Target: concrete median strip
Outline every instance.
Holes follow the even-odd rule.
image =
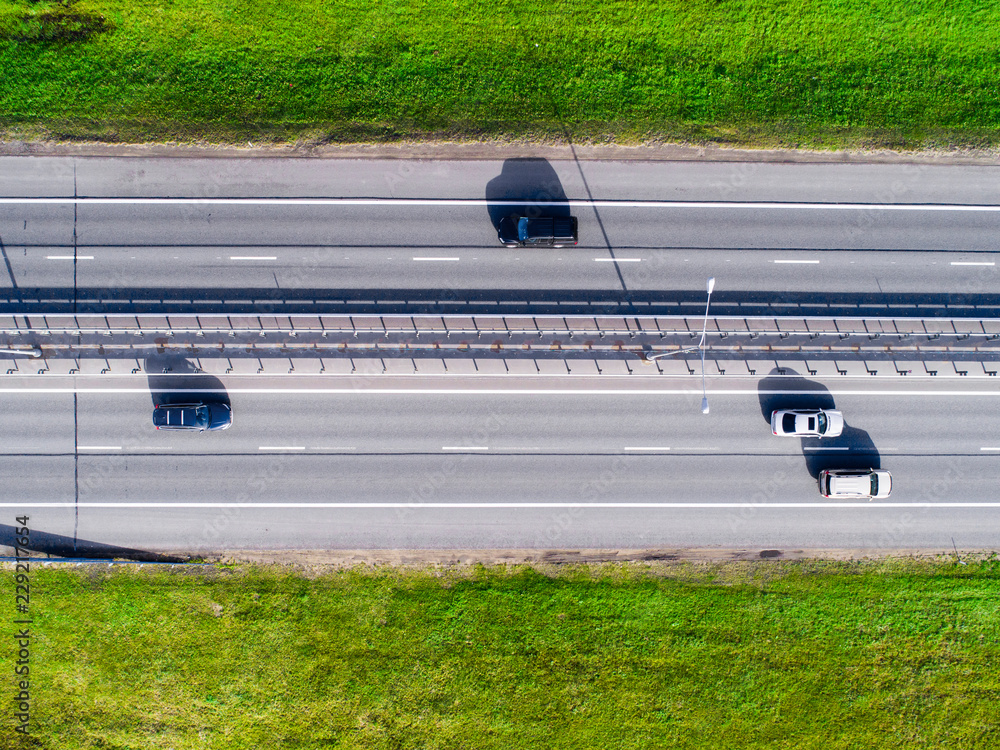
[[[686,377],[700,373],[699,338],[703,318],[651,316],[521,316],[291,315],[279,316],[199,314],[179,315],[0,315],[0,344],[6,343],[0,363],[0,377],[50,377],[61,374],[91,374],[112,377],[136,374],[170,374],[180,361],[182,371],[234,375],[303,375],[316,377],[372,375],[525,375],[532,372],[546,377]],[[918,318],[744,317],[710,317],[704,347],[706,375],[726,378],[780,376],[836,378],[994,378],[1000,370],[1000,319]]]
[[[156,368],[148,369],[141,360],[0,360],[0,382],[33,380],[50,381],[65,377],[95,377],[112,382],[138,375],[169,375],[180,379],[210,375],[222,378],[251,376],[323,381],[350,380],[360,377],[383,377],[389,379],[404,376],[419,380],[437,378],[533,378],[580,380],[590,378],[644,380],[682,380],[700,376],[700,361],[686,363],[677,361],[655,367],[645,368],[636,360],[532,359],[488,360],[488,365],[468,359],[330,359],[267,358],[216,360],[194,359],[190,370],[171,373]],[[773,365],[750,361],[705,359],[706,376],[713,380],[759,380],[765,377],[795,379],[808,378],[822,380],[912,380],[985,380],[999,382],[992,362],[936,360],[910,362],[911,369],[899,371],[889,362],[878,365],[862,362],[840,363],[840,369],[822,368],[818,370],[804,362],[780,369]]]

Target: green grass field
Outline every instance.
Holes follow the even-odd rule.
[[[112,141],[188,140],[316,143],[450,137],[468,139],[560,139],[568,132],[578,142],[665,140],[824,147],[982,146],[1000,144],[1000,4],[986,0],[567,0],[545,4],[523,0],[141,0],[0,0],[0,131],[10,138],[94,139]]]
[[[0,748],[93,749],[432,748],[502,749],[834,748],[997,748],[1000,742],[1000,564],[994,559],[970,563],[747,563],[709,566],[570,568],[549,576],[527,568],[505,570],[340,572],[307,578],[282,569],[32,567],[31,700],[35,734],[25,742],[11,733],[11,710],[4,709]]]

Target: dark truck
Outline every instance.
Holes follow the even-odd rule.
[[[563,217],[529,217],[513,215],[501,220],[498,230],[499,241],[507,247],[550,247],[557,248],[576,245],[578,241],[578,230],[577,219],[571,216]]]

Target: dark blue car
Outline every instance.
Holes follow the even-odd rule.
[[[161,404],[155,406],[153,414],[153,423],[156,429],[185,430],[193,431],[220,430],[229,428],[232,423],[231,409],[228,405],[219,403],[210,404]]]
[[[501,243],[509,247],[525,247],[529,246],[558,248],[577,245],[578,241],[578,225],[576,217],[528,217],[512,215],[501,220],[498,230],[498,236]]]

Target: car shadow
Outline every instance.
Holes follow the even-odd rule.
[[[801,441],[807,469],[811,476],[817,479],[821,470],[828,469],[881,469],[881,456],[869,434],[865,430],[846,424],[840,436],[822,439],[812,438],[805,438]]]
[[[801,438],[800,443],[808,473],[815,479],[823,469],[881,469],[881,455],[867,431],[847,424],[845,419],[845,425],[841,435],[833,438]],[[770,428],[770,418],[773,411],[780,409],[836,409],[835,401],[828,388],[818,381],[809,380],[790,368],[775,369],[758,382],[758,396],[762,415]]]
[[[501,220],[510,215],[535,217],[542,216],[569,217],[570,209],[562,183],[551,164],[543,158],[513,158],[504,161],[500,174],[487,183],[485,193],[489,217],[494,229],[499,230]],[[550,202],[554,205],[541,207],[533,204]]]
[[[836,409],[835,400],[826,387],[822,383],[805,378],[790,368],[774,369],[758,383],[758,395],[762,415],[769,426],[772,412],[779,409]]]
[[[214,376],[202,372],[189,360],[181,356],[163,355],[153,355],[146,359],[144,365],[152,400],[154,407],[161,404],[181,404],[188,403],[223,404],[231,408],[230,398],[221,380]]]

